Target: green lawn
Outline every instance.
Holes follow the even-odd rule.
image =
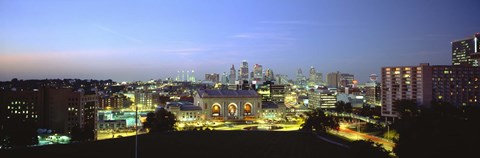
[[[187,131],[183,132],[176,132],[157,134],[139,136],[139,145],[138,143],[139,158],[158,157],[158,158],[169,157],[208,157],[217,158],[254,157],[272,158],[270,157],[289,157],[293,158],[316,157],[348,157],[348,150],[322,141],[316,138],[311,133],[291,132],[275,132],[253,131]],[[0,157],[4,158],[13,157],[52,158],[66,158],[70,157],[79,158],[95,157],[102,158],[134,158],[135,137],[128,137],[124,138],[82,143],[78,143],[66,145],[55,145],[12,150],[0,151]]]

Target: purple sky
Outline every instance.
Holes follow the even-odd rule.
[[[195,70],[197,79],[203,79],[205,73],[218,73],[227,72],[233,63],[237,69],[242,60],[248,60],[251,71],[254,64],[261,64],[265,68],[273,69],[275,74],[285,74],[294,79],[297,68],[302,68],[305,74],[312,65],[325,75],[330,72],[339,71],[354,74],[357,81],[366,82],[371,73],[379,73],[381,66],[408,65],[416,65],[421,62],[446,65],[451,63],[450,45],[451,41],[468,37],[480,31],[480,20],[478,20],[480,1],[474,0],[406,0],[402,1],[382,0],[315,0],[307,1],[257,0],[147,1],[131,1],[127,2],[111,1],[12,1],[0,0],[0,80],[23,79],[64,78],[97,79],[112,79],[118,81],[144,80],[171,77],[175,77],[178,70]]]

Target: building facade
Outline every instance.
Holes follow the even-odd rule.
[[[480,46],[479,48],[480,42],[480,33],[477,33],[472,37],[461,40],[458,40],[451,43],[452,47],[452,65],[473,66],[479,66],[480,58]]]
[[[398,100],[406,99],[411,100],[415,100],[418,106],[425,106],[429,105],[432,99],[432,73],[431,68],[427,62],[418,66],[407,66],[385,67],[381,68],[382,78],[381,85],[382,89],[381,92],[382,102],[381,115],[385,117],[399,117],[399,114],[394,106],[394,102]]]
[[[259,117],[259,113],[261,109],[261,98],[256,91],[252,90],[199,90],[194,99],[194,104],[199,107],[203,108],[203,114],[205,115],[205,119],[210,120],[252,120]]]
[[[340,72],[337,71],[337,72],[328,73],[327,76],[326,80],[327,82],[327,86],[330,88],[339,88],[340,86]]]
[[[448,102],[453,105],[458,107],[463,106],[480,106],[480,67],[466,66],[432,66],[433,76],[432,86],[433,100],[440,102]]]

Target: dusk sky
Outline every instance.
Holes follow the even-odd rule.
[[[196,0],[148,1],[144,0],[128,1],[60,1],[36,0],[28,1],[0,0],[0,80],[60,78],[99,79],[112,79],[116,81],[149,80],[175,76],[178,70],[195,70],[197,79],[204,79],[204,74],[228,72],[232,64],[238,69],[242,60],[248,60],[251,71],[254,64],[261,64],[265,68],[273,69],[275,74],[287,74],[292,80],[300,67],[306,75],[310,66],[314,66],[325,77],[327,73],[337,71],[351,73],[361,82],[366,82],[371,73],[379,73],[382,66],[408,65],[417,65],[423,62],[439,65],[451,65],[451,49],[450,42],[472,36],[480,30],[480,1],[476,0],[295,0],[288,1],[274,0]]]

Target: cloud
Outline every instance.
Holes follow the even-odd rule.
[[[290,34],[284,33],[239,33],[241,34],[236,34],[230,37],[236,38],[240,38],[255,39],[264,39],[281,40],[298,40],[295,38],[293,38],[288,35]]]
[[[143,41],[132,37],[127,35],[114,30],[108,27],[102,25],[94,24],[93,25],[93,26],[101,30],[112,34],[123,38],[135,43],[140,44],[144,44],[144,42]]]

